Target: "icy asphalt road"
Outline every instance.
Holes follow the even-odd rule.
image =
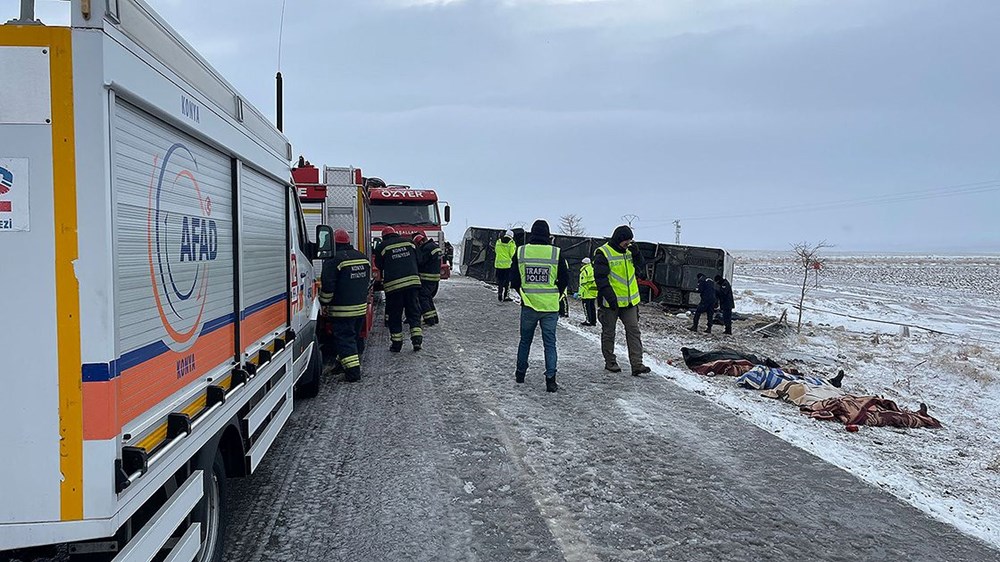
[[[460,278],[444,282],[438,301],[444,323],[427,331],[424,351],[390,356],[385,330],[377,329],[365,357],[363,382],[350,385],[328,379],[318,399],[298,403],[289,424],[255,476],[230,481],[231,505],[227,549],[231,561],[422,560],[897,560],[1000,561],[1000,553],[781,440],[666,380],[606,374],[596,345],[566,329],[559,329],[560,393],[544,393],[540,337],[536,338],[527,384],[515,385],[512,372],[517,343],[517,305],[496,303],[478,281]]]

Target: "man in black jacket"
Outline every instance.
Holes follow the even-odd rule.
[[[695,312],[693,322],[693,326],[689,329],[692,331],[697,331],[701,313],[707,313],[707,319],[708,325],[705,333],[711,333],[714,319],[714,311],[716,303],[716,286],[713,279],[707,277],[701,273],[697,274],[700,301]]]
[[[557,366],[556,331],[558,321],[560,296],[565,292],[569,282],[569,266],[558,248],[553,246],[548,223],[543,220],[538,220],[532,225],[530,237],[527,244],[518,248],[513,258],[511,270],[511,287],[521,295],[520,335],[515,374],[516,383],[523,383],[528,365],[528,358],[536,327],[540,325],[544,347],[546,387],[546,392],[555,392],[559,389],[556,382]]]
[[[598,293],[598,319],[602,326],[601,344],[606,370],[615,373],[621,372],[614,349],[617,324],[620,319],[625,329],[631,372],[633,376],[649,373],[651,369],[644,365],[638,309],[640,302],[638,279],[643,278],[643,257],[637,248],[632,248],[634,233],[628,225],[621,225],[615,229],[609,242],[596,250],[593,259],[594,277]]]
[[[366,322],[371,275],[371,264],[366,256],[351,246],[349,233],[343,229],[338,229],[333,233],[337,251],[332,258],[324,260],[321,276],[321,286],[319,298],[325,317],[331,322],[333,335],[333,345],[340,362],[344,369],[346,382],[358,382],[361,377],[361,368],[360,357],[364,349],[364,340],[361,336]]]
[[[419,293],[421,285],[415,247],[410,238],[404,238],[396,232],[394,228],[386,227],[382,232],[382,240],[374,257],[375,265],[381,270],[383,287],[385,294],[385,306],[391,342],[390,351],[399,353],[402,349],[403,337],[402,318],[405,310],[406,321],[410,327],[410,338],[414,351],[420,350],[423,342],[420,315]]]
[[[421,288],[420,292],[421,318],[424,326],[432,326],[439,323],[439,319],[434,302],[434,298],[438,291],[441,277],[442,257],[442,251],[434,240],[430,239],[423,232],[419,232],[414,235],[413,239],[417,249],[417,258]]]
[[[717,295],[724,323],[725,329],[724,334],[732,335],[732,312],[734,308],[734,297],[732,287],[728,280],[720,275],[716,275],[714,279],[718,288]]]

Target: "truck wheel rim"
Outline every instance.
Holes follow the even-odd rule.
[[[205,510],[205,523],[206,527],[201,549],[197,558],[197,560],[204,562],[210,559],[215,550],[216,545],[218,541],[220,515],[219,508],[219,483],[216,475],[212,473],[210,484],[207,491],[205,499],[206,503]]]

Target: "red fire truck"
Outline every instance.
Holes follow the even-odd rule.
[[[450,220],[450,206],[445,202],[439,202],[437,192],[429,189],[416,189],[403,185],[387,185],[378,178],[368,178],[366,182],[371,206],[371,230],[373,239],[381,239],[381,231],[389,225],[402,235],[410,235],[418,231],[424,232],[427,237],[436,241],[441,248],[445,249],[445,238],[443,228]],[[442,262],[442,279],[450,278],[450,267],[446,262]],[[443,216],[439,210],[443,203]]]
[[[370,199],[364,185],[361,168],[325,166],[322,171],[301,157],[292,172],[293,179],[299,194],[307,232],[315,232],[317,225],[324,224],[334,229],[343,228],[349,233],[353,247],[371,259],[372,251]],[[373,323],[374,296],[370,293],[367,319],[364,335],[366,336]],[[314,262],[317,284],[322,270],[322,263]],[[320,332],[324,333],[326,327],[324,317],[320,316]]]

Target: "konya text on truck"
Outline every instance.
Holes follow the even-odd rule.
[[[72,553],[110,553],[117,560],[149,560],[168,549],[171,559],[219,560],[223,549],[226,478],[253,473],[291,414],[296,397],[318,392],[320,358],[314,335],[318,308],[312,260],[330,249],[311,243],[297,194],[291,184],[291,147],[286,139],[141,0],[71,1],[72,26],[0,25],[0,221],[0,306],[4,329],[0,369],[5,384],[0,406],[0,550],[25,549],[62,544]]]

